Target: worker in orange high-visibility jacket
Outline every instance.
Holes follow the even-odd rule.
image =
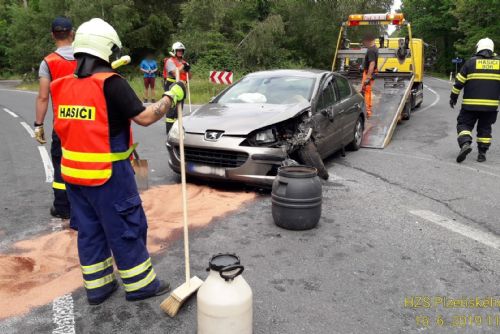
[[[188,62],[184,59],[185,47],[181,42],[175,42],[172,46],[171,57],[167,59],[164,64],[164,68],[165,90],[168,90],[171,84],[176,83],[176,75],[177,69],[179,72],[179,78],[182,82],[186,83],[188,79],[191,79],[192,74],[190,71],[190,66]],[[177,119],[177,110],[171,109],[167,114],[165,119],[166,125],[166,131],[167,137],[170,130]]]
[[[375,35],[371,33],[367,33],[363,39],[363,44],[367,49],[365,56],[363,67],[362,86],[361,90],[364,96],[366,109],[367,117],[372,117],[372,86],[374,82],[374,77],[377,72],[378,53],[378,49],[375,44]]]
[[[183,83],[174,84],[157,103],[145,107],[125,79],[112,70],[110,62],[117,57],[122,46],[120,39],[112,26],[100,19],[95,18],[82,24],[76,31],[74,49],[77,66],[75,73],[52,82],[51,90],[56,131],[61,140],[62,150],[61,173],[67,187],[67,192],[72,205],[71,219],[78,227],[78,251],[88,302],[93,305],[100,304],[110,296],[118,287],[113,269],[114,261],[122,280],[127,300],[137,300],[168,293],[169,285],[157,278],[146,246],[147,232],[147,222],[135,181],[130,156],[135,147],[132,143],[131,120],[144,127],[163,118],[167,110],[184,100],[185,90]]]
[[[50,82],[64,76],[72,74],[76,67],[76,62],[73,55],[73,49],[72,45],[74,34],[71,21],[65,17],[57,17],[52,23],[52,38],[54,39],[57,49],[53,52],[46,56],[40,65],[39,74],[39,90],[36,102],[36,113],[34,127],[35,138],[41,145],[46,143],[44,128],[44,121],[48,108],[49,98]],[[66,192],[66,187],[61,177],[60,168],[61,158],[62,154],[60,141],[56,133],[52,130],[51,153],[51,157],[54,173],[54,178],[52,185],[54,196],[53,204],[50,210],[50,214],[54,217],[64,219],[69,219],[70,215],[70,204]]]

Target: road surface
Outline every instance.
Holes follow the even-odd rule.
[[[390,145],[384,150],[365,149],[331,157],[326,164],[332,178],[324,185],[324,202],[321,222],[316,229],[303,232],[286,231],[272,224],[270,194],[261,194],[235,212],[216,219],[212,225],[192,232],[193,274],[206,278],[205,267],[210,256],[219,252],[233,252],[238,254],[246,268],[244,276],[254,291],[254,333],[286,334],[379,333],[500,333],[500,307],[460,307],[460,301],[447,308],[436,302],[454,299],[494,297],[500,295],[500,206],[500,145],[495,138],[486,163],[478,164],[475,150],[463,164],[454,163],[457,152],[455,122],[458,110],[451,110],[447,103],[451,85],[442,79],[426,78],[424,104],[412,116],[411,120],[398,125]],[[42,158],[44,149],[30,135],[33,122],[34,93],[14,91],[5,83],[0,90],[0,210],[0,252],[7,253],[14,242],[50,233],[58,226],[48,213],[52,195]],[[163,297],[135,303],[125,302],[123,289],[99,307],[87,306],[83,288],[20,316],[0,320],[0,333],[196,333],[196,301],[192,298],[172,320],[158,308]],[[135,129],[140,151],[150,164],[152,183],[156,185],[177,183],[179,178],[167,168],[164,125],[160,122],[148,128]],[[170,242],[168,250],[155,256],[156,271],[177,286],[182,282],[182,242],[176,238]],[[498,129],[494,127],[494,136],[500,136]]]

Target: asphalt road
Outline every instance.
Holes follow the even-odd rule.
[[[479,298],[499,295],[500,222],[500,146],[495,138],[486,163],[480,164],[475,161],[475,150],[462,165],[454,162],[457,151],[455,128],[456,111],[448,107],[450,83],[427,77],[424,104],[410,119],[397,127],[391,144],[384,150],[363,149],[357,152],[349,152],[345,158],[335,155],[326,163],[332,177],[324,186],[324,204],[321,222],[317,228],[306,232],[291,232],[276,227],[272,222],[270,197],[265,193],[235,213],[219,218],[207,228],[192,233],[193,274],[206,278],[205,265],[211,255],[220,252],[236,252],[246,267],[244,276],[254,291],[254,333],[290,334],[369,333],[500,333],[500,308],[423,307],[426,299],[417,297]],[[31,93],[4,90],[0,91],[0,210],[0,251],[7,251],[12,242],[52,231],[53,224],[47,211],[51,201],[50,185],[46,181],[39,148],[20,121],[32,126],[34,97]],[[28,314],[0,321],[0,333],[196,333],[196,299],[191,299],[174,319],[165,316],[158,307],[163,298],[134,303],[125,302],[122,290],[101,306],[89,307],[82,288],[71,294],[73,312],[65,327],[57,323],[53,303],[34,309]],[[178,177],[168,170],[163,123],[136,132],[143,157],[150,161],[153,184],[178,183]],[[157,273],[177,285],[183,280],[181,242],[175,239],[168,251],[154,257]],[[18,114],[16,119],[2,108]],[[495,127],[494,136],[500,135]]]

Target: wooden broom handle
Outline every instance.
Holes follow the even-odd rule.
[[[182,198],[183,212],[183,219],[184,241],[185,265],[185,275],[186,283],[189,287],[190,279],[190,266],[189,243],[188,223],[187,204],[187,190],[186,181],[185,158],[184,143],[183,118],[183,114],[182,105],[181,101],[178,101],[176,106],[177,108],[177,118],[179,133],[179,142],[181,177]],[[176,81],[180,81],[180,74],[178,69],[176,69]]]

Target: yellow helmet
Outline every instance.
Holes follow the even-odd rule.
[[[122,44],[115,29],[110,24],[99,18],[94,18],[78,26],[73,44],[74,50],[74,54],[83,53],[93,55],[108,62],[111,62],[110,57],[113,53],[118,53],[122,47]]]

